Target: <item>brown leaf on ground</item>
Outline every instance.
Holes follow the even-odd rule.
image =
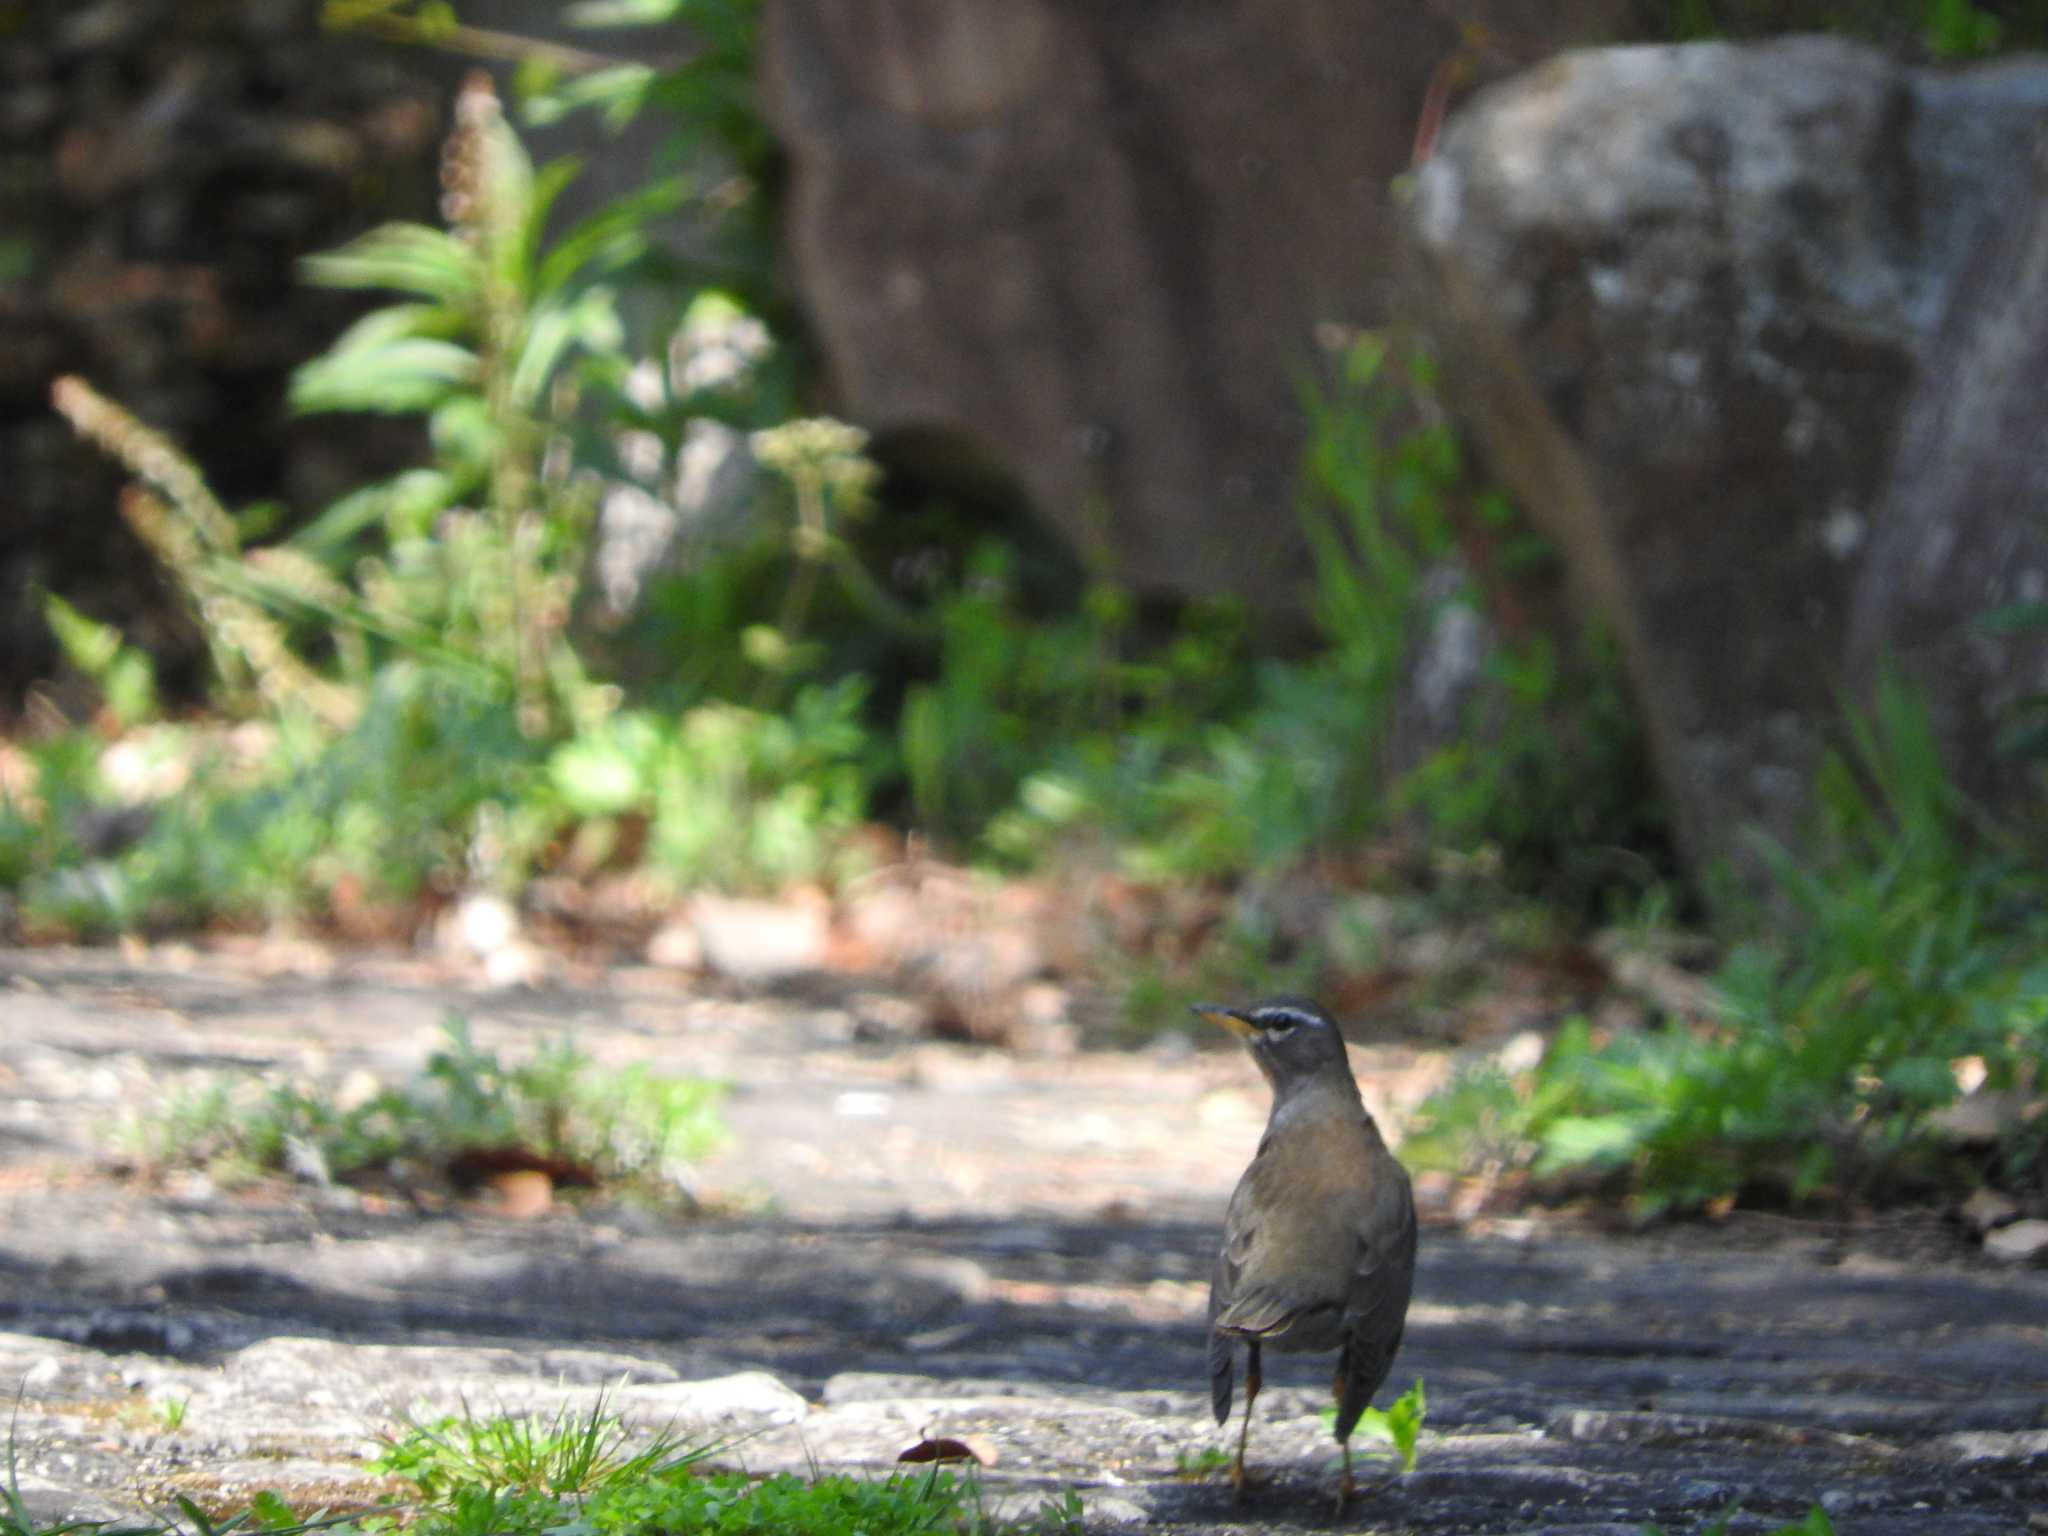
[[[960,1437],[929,1437],[921,1439],[903,1450],[896,1457],[897,1463],[934,1463],[971,1461],[985,1467],[996,1465],[1000,1455],[994,1446],[981,1436]]]

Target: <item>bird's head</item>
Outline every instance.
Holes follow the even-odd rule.
[[[1347,1049],[1338,1028],[1316,1003],[1298,997],[1276,997],[1242,1007],[1213,1004],[1195,1004],[1192,1012],[1245,1038],[1254,1061],[1278,1094],[1298,1082],[1333,1072],[1350,1079]]]

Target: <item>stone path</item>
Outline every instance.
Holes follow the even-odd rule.
[[[1068,1485],[1081,1489],[1091,1525],[1213,1532],[1330,1527],[1319,1363],[1279,1360],[1253,1430],[1254,1457],[1274,1478],[1240,1508],[1216,1482],[1180,1478],[1176,1464],[1221,1443],[1202,1392],[1202,1284],[1225,1196],[1259,1133],[1263,1092],[1241,1056],[1166,1048],[1034,1062],[932,1044],[863,1041],[845,999],[704,997],[651,973],[620,972],[547,995],[475,994],[388,961],[298,978],[197,957],[0,952],[0,1381],[22,1384],[15,1432],[23,1493],[42,1516],[102,1515],[269,1486],[308,1506],[368,1495],[362,1451],[405,1412],[587,1407],[600,1393],[632,1422],[746,1436],[728,1455],[752,1468],[883,1468],[922,1434],[976,1435],[995,1453],[989,1496],[1025,1507]],[[1992,1268],[1930,1219],[1846,1229],[1754,1218],[1617,1239],[1551,1220],[1428,1227],[1399,1383],[1426,1376],[1431,1406],[1420,1467],[1353,1507],[1347,1527],[1384,1531],[1688,1531],[1740,1500],[1736,1531],[1765,1529],[1821,1501],[1844,1533],[2048,1530],[2048,1274]],[[196,1181],[149,1193],[95,1171],[95,1128],[190,1071],[231,1065],[336,1078],[360,1067],[400,1077],[422,1062],[451,1006],[507,1053],[568,1025],[598,1058],[726,1077],[734,1142],[705,1177],[729,1213],[691,1221],[603,1203],[519,1221],[481,1205],[428,1211],[310,1188],[225,1196]],[[1399,1100],[1407,1053],[1357,1051],[1368,1092]]]

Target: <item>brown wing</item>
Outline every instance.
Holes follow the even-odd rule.
[[[1210,1313],[1212,1333],[1261,1341],[1282,1349],[1332,1349],[1347,1302],[1353,1258],[1347,1210],[1363,1196],[1362,1176],[1368,1170],[1362,1113],[1354,1107],[1355,1123],[1342,1115],[1331,1116],[1331,1136],[1267,1136],[1233,1194],[1225,1224],[1225,1238],[1212,1279]]]
[[[1367,1404],[1386,1379],[1403,1338],[1412,1289],[1417,1240],[1416,1220],[1409,1177],[1390,1154],[1382,1152],[1379,1167],[1351,1221],[1355,1256],[1343,1315],[1343,1352],[1338,1365],[1341,1388],[1335,1432],[1340,1442],[1347,1439]]]

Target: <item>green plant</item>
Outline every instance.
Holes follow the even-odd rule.
[[[1229,1469],[1232,1463],[1231,1452],[1219,1446],[1207,1446],[1196,1450],[1183,1450],[1176,1454],[1175,1475],[1183,1479],[1199,1481],[1211,1478]]]
[[[627,712],[558,748],[547,764],[552,788],[568,811],[599,827],[629,816],[645,820],[649,862],[680,885],[770,889],[793,880],[816,879],[834,870],[848,834],[865,815],[872,770],[870,740],[859,718],[865,683],[856,677],[830,685],[798,687],[784,714],[770,714],[727,703],[702,703],[671,723],[643,713]]]
[[[1999,51],[2004,35],[2004,24],[1995,13],[1968,0],[1923,0],[1920,26],[1922,35],[1931,52],[1941,59],[1958,59],[1985,56]]]
[[[471,670],[424,667],[403,661],[384,667],[369,687],[354,725],[336,737],[318,722],[288,715],[248,753],[220,732],[194,738],[182,749],[189,762],[176,793],[154,803],[139,840],[110,858],[89,861],[79,837],[107,801],[90,738],[62,736],[29,749],[38,771],[37,815],[0,814],[0,864],[11,841],[27,849],[17,876],[26,912],[87,935],[141,931],[223,915],[283,921],[322,907],[336,885],[355,880],[368,892],[403,898],[431,883],[519,883],[560,821],[560,810],[539,795],[543,748],[521,733],[501,691]]]
[[[299,546],[326,554],[346,549],[363,530],[381,525],[388,554],[365,561],[358,578],[366,605],[388,634],[432,636],[437,644],[486,664],[513,689],[527,734],[543,736],[604,710],[566,634],[582,574],[594,501],[591,487],[548,456],[549,443],[566,439],[576,391],[565,369],[579,354],[622,367],[624,337],[612,281],[647,254],[646,222],[683,204],[685,188],[675,177],[646,187],[629,210],[606,209],[548,241],[548,213],[578,168],[566,161],[536,172],[483,75],[464,88],[445,161],[450,229],[391,224],[305,265],[310,281],[331,287],[400,292],[408,299],[370,312],[293,380],[292,403],[303,412],[348,410],[425,415],[438,462],[343,500],[298,536]]]
[[[51,403],[80,437],[100,448],[138,478],[118,502],[124,518],[177,583],[209,646],[217,685],[227,703],[238,709],[257,699],[277,716],[311,714],[337,727],[353,719],[355,699],[316,674],[294,651],[285,630],[266,608],[272,601],[296,601],[333,610],[344,601],[331,578],[292,548],[243,551],[244,528],[218,501],[197,465],[166,437],[76,377],[63,377],[52,384]],[[52,611],[52,622],[63,625],[62,611]]]
[[[160,1399],[152,1405],[152,1413],[157,1422],[168,1432],[175,1433],[183,1427],[191,1404],[191,1396],[168,1396]]]
[[[2035,691],[2018,698],[2003,723],[1999,741],[2000,749],[2011,756],[2037,762],[2048,759],[2048,692]],[[2037,633],[2048,628],[2048,601],[2036,600],[2005,604],[1981,616],[1976,627],[1991,635]]]
[[[1377,1441],[1391,1448],[1400,1462],[1403,1473],[1412,1472],[1416,1464],[1418,1437],[1426,1415],[1427,1406],[1424,1382],[1420,1378],[1385,1409],[1367,1407],[1358,1419],[1357,1429],[1369,1440]],[[1325,1422],[1334,1422],[1335,1409],[1334,1405],[1321,1410]]]
[[[1920,50],[1944,60],[1968,59],[2021,48],[2038,48],[2048,37],[2048,6],[2037,0],[1914,0],[1909,5],[1896,0],[1658,0],[1643,10],[1643,22],[1652,35],[1683,40],[1725,37],[1745,38],[1809,31],[1829,31],[1868,39],[1894,48]]]
[[[982,831],[988,851],[1024,863],[1066,834],[1088,826],[1140,833],[1148,813],[1141,802],[1162,766],[1198,740],[1205,720],[1243,695],[1242,619],[1229,604],[1192,605],[1165,640],[1146,644],[1132,597],[1111,583],[1094,583],[1069,613],[1034,618],[1024,607],[1013,553],[1007,547],[986,543],[975,551],[956,586],[939,604],[936,676],[907,690],[899,724],[900,756],[918,821],[925,829],[965,840]]]
[[[568,1039],[544,1040],[524,1062],[510,1065],[475,1044],[464,1021],[452,1017],[444,1026],[446,1041],[415,1080],[342,1105],[324,1090],[300,1084],[206,1078],[166,1095],[154,1112],[122,1122],[115,1134],[126,1161],[146,1170],[195,1165],[236,1183],[283,1170],[318,1179],[346,1179],[413,1166],[447,1169],[472,1152],[521,1153],[545,1162],[588,1168],[598,1177],[660,1191],[686,1186],[694,1166],[718,1146],[725,1135],[716,1110],[724,1089],[715,1083],[658,1076],[639,1066],[600,1072]]]
[[[406,1424],[399,1432],[383,1436],[383,1445],[372,1464],[376,1471],[405,1479],[428,1502],[443,1501],[467,1485],[498,1492],[576,1497],[646,1481],[674,1478],[724,1449],[717,1441],[687,1446],[665,1431],[637,1447],[620,1419],[607,1410],[602,1393],[583,1413],[561,1408],[552,1417],[446,1416],[430,1422]]]
[[[841,1476],[751,1478],[707,1470],[703,1463],[722,1446],[684,1446],[665,1434],[636,1449],[601,1402],[583,1415],[565,1412],[544,1421],[461,1418],[415,1427],[391,1438],[377,1465],[414,1485],[418,1503],[410,1528],[427,1536],[525,1536],[573,1528],[599,1534],[686,1530],[704,1536],[927,1536],[973,1523],[973,1486],[938,1470],[874,1482]]]
[[[1823,824],[1806,859],[1773,848],[1769,861],[1793,922],[1732,950],[1715,977],[1716,1015],[1603,1038],[1582,1020],[1562,1028],[1526,1084],[1470,1076],[1430,1103],[1416,1148],[1422,1155],[1511,1157],[1541,1176],[1583,1170],[1618,1178],[1643,1215],[1751,1193],[1794,1201],[1923,1186],[1946,1176],[1929,1117],[1959,1098],[1956,1062],[1973,1061],[1993,1089],[2029,1089],[2048,1026],[2048,968],[2038,958],[2048,933],[2036,865],[2019,850],[1985,841],[1947,779],[1925,710],[1899,682],[1887,679],[1871,714],[1851,724],[1852,756],[1831,756],[1819,777]],[[2009,1170],[2033,1166],[2039,1137],[2016,1125],[2004,1151]]]
[[[1135,874],[1150,878],[1232,875],[1282,866],[1319,847],[1356,841],[1385,815],[1378,749],[1413,632],[1419,580],[1429,558],[1448,549],[1440,492],[1456,461],[1447,430],[1401,426],[1401,389],[1387,375],[1378,344],[1356,347],[1332,392],[1304,391],[1310,422],[1302,518],[1315,555],[1314,611],[1325,645],[1309,660],[1247,665],[1243,615],[1221,604],[1190,607],[1173,636],[1148,642],[1129,595],[1103,582],[1091,588],[1071,618],[1033,621],[1020,611],[1006,551],[984,548],[941,610],[937,678],[910,690],[901,721],[902,758],[921,823],[955,832],[984,826],[989,849],[1022,862],[1081,832],[1109,839]]]
[[[147,654],[125,644],[117,627],[93,621],[54,594],[44,595],[44,616],[68,660],[97,686],[107,709],[121,727],[133,727],[155,713],[155,669]]]
[[[109,798],[99,770],[100,745],[92,735],[82,732],[65,732],[25,746],[14,759],[21,767],[0,781],[0,888],[21,888],[41,870],[77,865],[85,859],[81,836],[85,823]]]
[[[1772,1528],[1765,1536],[1834,1536],[1834,1526],[1821,1506],[1813,1505],[1800,1519]],[[1697,1536],[1727,1536],[1740,1506],[1733,1506],[1699,1528]],[[1654,1524],[1646,1524],[1640,1528],[1641,1536],[1665,1536],[1662,1528]]]
[[[1054,1497],[1049,1497],[1041,1503],[1034,1526],[1040,1536],[1082,1536],[1086,1529],[1086,1512],[1083,1498],[1077,1490],[1069,1488]]]

